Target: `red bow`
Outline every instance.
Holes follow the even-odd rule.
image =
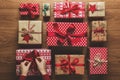
[[[79,42],[79,39],[77,38],[85,37],[86,36],[86,32],[81,34],[74,34],[75,30],[75,27],[72,23],[70,27],[69,25],[69,27],[66,31],[66,34],[62,33],[59,29],[59,27],[57,23],[55,23],[54,22],[53,27],[55,31],[56,32],[50,32],[49,31],[48,36],[54,36],[58,37],[58,39],[57,44],[60,45],[64,45],[64,44],[66,41],[68,45],[72,45],[72,42]],[[75,39],[72,39],[73,38]]]
[[[96,8],[96,4],[92,5],[90,3],[89,8],[89,12],[90,10],[93,14],[94,12],[94,11],[98,10]]]
[[[35,16],[33,12],[34,12],[38,11],[35,9],[37,9],[35,5],[34,7],[33,4],[29,3],[28,4],[24,4],[23,8],[21,9],[20,7],[20,11],[28,11],[28,13],[31,17],[32,18],[36,17]]]
[[[64,59],[60,60],[61,63],[60,64],[56,64],[56,67],[59,66],[62,68],[60,69],[64,71],[62,72],[67,72],[69,70],[70,75],[71,74],[75,74],[76,72],[75,66],[84,66],[84,64],[80,64],[79,61],[78,57],[77,59],[76,57],[71,63],[70,60],[70,55],[68,55],[67,58],[69,60]]]
[[[97,29],[97,27],[94,31],[94,33],[104,33],[104,29],[103,28]]]

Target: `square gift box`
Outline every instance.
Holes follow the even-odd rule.
[[[83,75],[84,73],[84,64],[85,64],[84,60],[85,56],[83,55],[55,55],[55,74],[58,75],[63,75],[72,74],[76,74]]]
[[[43,17],[50,17],[50,12],[51,6],[50,8],[50,3],[43,3],[43,11],[42,9],[43,14],[42,12]]]
[[[18,43],[21,44],[41,44],[42,42],[42,21],[32,21],[24,20],[20,20],[19,22],[19,26],[18,39]]]
[[[16,75],[19,76],[21,72],[20,71],[20,63],[25,60],[30,61],[31,61],[31,63],[30,68],[28,72],[28,76],[33,76],[40,75],[40,73],[38,69],[37,68],[37,64],[35,62],[35,58],[40,56],[41,57],[45,60],[46,60],[46,68],[48,75],[51,75],[51,50],[47,49],[19,49],[17,50],[16,51]]]
[[[88,16],[91,17],[105,17],[105,2],[89,2],[88,7]]]
[[[47,25],[47,45],[50,46],[78,46],[76,47],[80,46],[85,47],[87,46],[87,26],[88,28],[87,22],[80,23],[74,22],[48,22]]]
[[[34,3],[21,3],[20,5],[19,12],[20,10],[20,15],[23,16],[30,16],[32,18],[38,17],[40,13],[40,11],[39,4],[37,3],[32,4]]]
[[[83,2],[71,2],[65,1],[67,2],[55,2],[54,5],[54,18],[85,18],[85,3]]]
[[[107,59],[108,53],[108,49],[105,47],[90,47],[90,61],[89,59],[90,65],[89,70],[91,75],[94,74],[107,74],[107,70],[108,66],[107,67],[108,59],[107,61],[108,57]]]
[[[92,21],[92,36],[91,41],[107,41],[107,25],[106,21]]]

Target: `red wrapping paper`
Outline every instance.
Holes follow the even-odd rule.
[[[25,60],[30,61],[32,62],[30,66],[29,73],[28,71],[28,76],[33,76],[40,75],[39,70],[38,71],[37,66],[35,62],[35,58],[39,56],[44,57],[42,58],[46,60],[46,66],[47,72],[50,76],[51,74],[51,50],[47,49],[34,49],[36,50],[32,49],[18,49],[20,50],[16,50],[16,64],[17,62],[16,67],[16,75],[20,75],[20,63]]]
[[[85,3],[83,2],[71,2],[65,1],[67,2],[55,2],[54,5],[54,18],[85,18]]]
[[[20,5],[19,12],[20,10],[20,15],[23,16],[30,16],[32,18],[36,18],[34,17],[39,16],[40,12],[39,11],[39,4],[37,3],[34,4],[30,3],[21,3]]]
[[[47,25],[47,45],[50,46],[87,46],[87,24],[86,22],[82,23],[77,23],[63,22],[65,23],[61,22],[48,22]]]
[[[91,76],[93,74],[107,74],[107,67],[108,69],[107,62],[108,62],[107,57],[108,54],[106,53],[108,52],[107,49],[108,48],[102,47],[91,47],[90,50],[90,61],[89,59],[90,63],[90,72]]]
[[[67,74],[82,74],[80,75],[84,74],[84,55],[55,55],[55,73],[56,75]]]

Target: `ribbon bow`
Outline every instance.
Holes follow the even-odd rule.
[[[22,33],[22,35],[20,35],[24,38],[22,39],[25,40],[28,44],[29,42],[29,40],[34,40],[32,39],[36,40],[36,41],[38,40],[34,39],[32,35],[30,34],[38,34],[42,32],[34,32],[33,28],[35,27],[35,24],[32,25],[32,27],[30,27],[30,20],[28,23],[28,29],[24,28],[22,28],[22,31],[18,31]]]
[[[104,33],[104,29],[102,28],[96,28],[94,31],[94,33]]]
[[[43,10],[45,17],[47,14],[46,10],[47,12],[49,10],[49,6],[46,4],[45,3]]]
[[[28,11],[28,13],[31,17],[32,18],[36,17],[35,16],[33,12],[36,12],[37,10],[36,6],[32,6],[34,5],[30,3],[26,4],[24,4],[22,10],[20,7],[20,11]]]
[[[61,70],[64,70],[62,71],[66,73],[68,70],[70,74],[75,74],[76,71],[75,66],[84,66],[84,64],[80,64],[79,61],[79,59],[77,58],[73,59],[73,61],[71,63],[70,56],[69,54],[67,57],[68,60],[64,59],[62,59],[60,60],[60,64],[56,64],[56,66],[60,66],[61,68]]]
[[[93,67],[96,67],[102,65],[104,63],[109,62],[106,60],[101,58],[101,54],[99,53],[98,53],[94,56],[94,60],[89,60],[92,64],[93,62]]]
[[[59,29],[59,27],[57,23],[54,23],[53,26],[53,28],[55,32],[54,33],[56,37],[57,35],[58,39],[57,44],[60,45],[65,45],[63,44],[67,42],[68,45],[72,45],[73,40],[74,42],[78,42],[80,40],[74,38],[80,38],[86,36],[86,33],[78,34],[74,34],[75,30],[75,26],[72,24],[70,25],[66,31],[66,34],[62,33]],[[51,34],[50,33],[50,35],[51,35]],[[72,39],[73,38],[75,39]]]
[[[94,12],[94,11],[98,10],[96,8],[96,4],[92,5],[90,3],[89,8],[89,12],[90,10],[93,14]]]

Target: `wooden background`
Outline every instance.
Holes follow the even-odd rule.
[[[0,0],[0,80],[16,80],[15,69],[15,50],[19,48],[17,42],[17,33],[18,27],[19,13],[18,9],[19,7],[19,3],[24,2],[37,2],[41,4],[42,5],[43,2],[48,2],[52,4],[51,17],[50,21],[54,21],[53,16],[53,2],[57,1],[65,1],[63,0]],[[83,1],[87,3],[87,2],[92,1],[105,1],[106,3],[106,19],[108,23],[108,40],[107,45],[109,49],[109,54],[108,59],[109,61],[108,66],[109,71],[108,75],[107,75],[105,80],[120,80],[120,45],[120,0],[72,0],[75,1]],[[44,40],[43,43],[42,47],[45,48],[46,46],[45,41],[46,37],[44,36],[43,39]],[[44,22],[43,25],[44,29],[46,28],[46,22]],[[39,20],[43,20],[42,16],[41,14]],[[46,35],[45,29],[42,35]],[[86,78],[82,80],[87,80]],[[93,80],[97,80],[99,79],[95,79]],[[41,7],[43,6],[39,6]],[[102,80],[101,78],[100,80]]]

